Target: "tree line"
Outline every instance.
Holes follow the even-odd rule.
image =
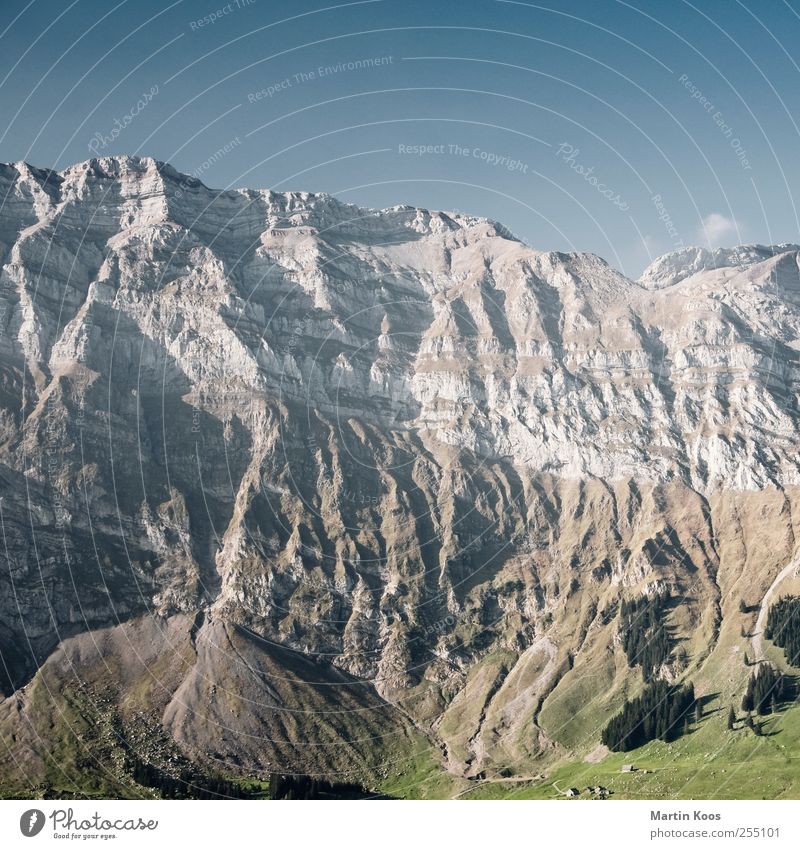
[[[747,712],[755,711],[762,716],[776,711],[778,706],[787,697],[787,686],[785,678],[771,665],[763,662],[755,673],[751,674],[748,685],[742,700],[742,709]]]
[[[644,679],[647,683],[654,680],[663,664],[669,657],[673,645],[665,623],[665,610],[671,595],[668,590],[651,595],[645,595],[630,601],[623,601],[620,610],[620,623],[621,641],[630,667],[641,666]]]
[[[362,799],[375,796],[358,784],[339,782],[333,783],[320,778],[298,775],[289,775],[271,774],[269,782],[269,799],[298,800],[344,799]]]
[[[215,776],[207,776],[199,773],[182,771],[176,776],[138,758],[129,756],[127,765],[130,776],[137,784],[157,791],[162,799],[213,799],[224,798],[243,799],[252,798],[255,794],[242,783]]]
[[[659,739],[668,742],[680,736],[688,723],[691,711],[696,702],[693,683],[682,686],[671,685],[662,678],[649,683],[641,695],[631,700],[626,700],[620,713],[612,718],[601,733],[601,741],[613,751],[628,751],[652,740]]]
[[[784,649],[786,660],[791,666],[800,667],[800,597],[794,596],[785,596],[770,607],[764,632],[764,636],[779,647]]]
[[[128,774],[138,785],[155,790],[163,799],[213,799],[217,798],[248,799],[267,797],[274,800],[361,799],[376,796],[357,783],[330,782],[320,778],[298,775],[270,774],[267,789],[260,781],[244,780],[230,780],[222,777],[205,775],[198,772],[181,770],[178,775],[173,775],[158,767],[146,762],[129,752],[126,765]]]

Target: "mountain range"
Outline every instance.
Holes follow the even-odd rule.
[[[325,194],[239,189],[218,192],[150,157],[95,158],[58,172],[21,163],[0,165],[0,740],[4,794],[147,796],[144,765],[191,782],[212,774],[252,781],[274,773],[317,776],[402,795],[447,795],[549,782],[566,763],[587,773],[619,764],[600,742],[601,729],[650,674],[674,683],[691,681],[712,714],[693,732],[705,755],[720,748],[728,705],[738,704],[749,674],[743,655],[780,662],[755,634],[764,597],[793,589],[800,500],[800,245],[691,248],[658,258],[634,281],[592,254],[534,250],[488,219],[415,208],[361,209]],[[669,645],[652,670],[626,652],[621,604],[659,597]],[[756,743],[774,759],[800,723],[791,708],[787,728]],[[770,793],[797,794],[799,785],[788,772]],[[662,792],[701,794],[688,783]]]

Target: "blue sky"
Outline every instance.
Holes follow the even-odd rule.
[[[681,245],[800,241],[797,202],[800,123],[800,1],[721,0],[513,2],[436,0],[278,3],[259,0],[200,2],[4,0],[0,33],[0,160],[62,167],[98,154],[138,153],[162,159],[218,188],[232,186],[323,191],[368,207],[403,203],[487,215],[536,248],[593,251],[635,278],[651,258]]]

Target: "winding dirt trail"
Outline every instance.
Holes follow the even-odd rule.
[[[752,645],[754,656],[754,662],[758,662],[764,659],[764,652],[763,633],[769,609],[769,603],[774,592],[782,581],[800,568],[800,552],[780,571],[761,600],[759,612],[752,636]]]

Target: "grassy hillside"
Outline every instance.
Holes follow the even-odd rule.
[[[668,744],[657,740],[626,753],[612,753],[599,744],[601,729],[627,699],[639,693],[643,686],[640,672],[629,669],[619,647],[612,646],[611,631],[602,631],[585,646],[577,663],[562,678],[558,688],[547,697],[535,720],[554,745],[535,758],[509,762],[504,770],[490,771],[476,778],[454,780],[449,784],[450,796],[474,799],[559,799],[569,787],[579,788],[582,798],[589,798],[586,787],[601,785],[610,791],[610,799],[761,799],[800,798],[800,703],[789,700],[780,705],[776,714],[754,718],[760,727],[760,736],[746,726],[740,702],[749,678],[766,661],[787,675],[795,699],[800,691],[799,671],[787,665],[783,651],[768,641],[756,641],[759,604],[753,604],[739,581],[745,603],[740,610],[740,597],[730,591],[722,603],[724,614],[711,652],[699,641],[683,640],[688,656],[686,671],[679,680],[692,680],[703,709],[698,723],[693,714],[687,733]],[[390,783],[399,796],[427,798],[435,794],[445,796],[445,785],[429,762],[411,764],[405,776]],[[798,577],[791,575],[781,581],[774,599],[798,591]],[[732,730],[727,727],[729,708],[734,707],[737,719]],[[624,764],[633,764],[634,772],[621,772]],[[764,592],[756,582],[756,593]]]
[[[795,706],[777,716],[763,718],[763,736],[757,737],[739,721],[733,732],[725,728],[725,711],[719,710],[702,721],[697,729],[673,743],[653,742],[629,753],[610,753],[598,764],[575,759],[556,765],[548,771],[547,779],[537,782],[484,782],[465,795],[469,798],[553,799],[572,786],[584,791],[589,786],[602,785],[612,792],[611,798],[630,799],[775,799],[800,797],[800,708]],[[637,769],[631,773],[621,773],[622,764],[633,764]]]

